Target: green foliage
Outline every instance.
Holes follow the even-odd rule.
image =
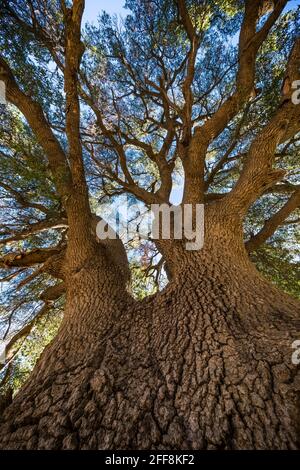
[[[1,384],[1,378],[5,377],[5,371],[1,373],[0,369],[0,397],[8,387],[12,389],[15,394],[19,389],[27,380],[34,366],[45,348],[56,335],[62,319],[62,310],[56,309],[38,321],[28,336],[19,340],[14,347],[14,359],[11,364],[10,377]]]
[[[252,254],[251,258],[261,273],[272,282],[278,286],[284,291],[293,296],[300,299],[300,262],[295,260],[295,258],[289,249],[278,244],[265,243],[257,251]]]

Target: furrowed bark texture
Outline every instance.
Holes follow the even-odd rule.
[[[69,273],[67,280],[67,304],[64,320],[58,335],[43,353],[31,377],[2,416],[0,429],[1,449],[293,449],[299,447],[299,394],[300,384],[299,367],[292,364],[292,342],[299,337],[299,305],[295,300],[279,291],[260,276],[250,262],[242,243],[242,230],[234,218],[225,220],[213,205],[206,210],[206,237],[204,249],[197,252],[186,252],[179,242],[168,242],[160,247],[172,267],[172,280],[164,291],[141,302],[134,301],[126,292],[121,270],[105,256],[95,256],[80,269]]]

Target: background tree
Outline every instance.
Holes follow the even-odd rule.
[[[300,43],[297,33],[299,12],[286,9],[287,1],[266,2],[262,1],[126,1],[130,13],[123,23],[103,13],[97,26],[81,27],[84,1],[4,1],[1,11],[1,80],[5,81],[9,106],[1,109],[1,193],[2,197],[1,260],[5,285],[1,327],[7,343],[7,362],[2,370],[2,424],[0,430],[1,448],[90,448],[192,448],[294,448],[299,446],[299,370],[291,363],[292,343],[299,335],[299,302],[274,286],[274,282],[294,296],[299,296],[299,284],[294,280],[298,265],[296,228],[300,198],[297,169],[300,122],[300,107],[291,102],[292,82],[299,79]],[[162,239],[137,245],[134,240],[125,247],[120,239],[102,242],[95,235],[95,213],[100,201],[115,201],[124,193],[146,205],[175,202],[205,205],[205,245],[201,251],[186,251],[184,241]],[[10,406],[12,387],[17,389],[24,379],[24,364],[32,355],[31,345],[38,336],[35,357],[54,335],[30,376]],[[143,273],[154,275],[154,286],[146,281],[147,297],[139,286]],[[176,181],[183,186],[182,202],[174,189]],[[132,267],[134,290],[130,289],[130,271],[125,249]],[[256,267],[273,281],[273,285],[257,271]]]

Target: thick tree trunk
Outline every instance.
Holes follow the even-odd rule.
[[[261,277],[250,263],[235,230],[230,231],[230,236],[219,226],[208,232],[205,248],[199,252],[183,252],[175,245],[166,249],[166,255],[172,262],[173,279],[164,291],[141,302],[136,302],[121,288],[117,271],[106,267],[106,277],[96,258],[69,278],[67,305],[64,321],[57,337],[42,355],[30,379],[4,413],[0,430],[1,448],[19,449],[291,449],[299,447],[299,369],[291,362],[292,342],[300,337],[299,318],[296,301],[276,289]],[[220,229],[225,236],[213,237]]]

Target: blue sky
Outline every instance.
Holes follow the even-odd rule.
[[[123,14],[127,12],[123,7],[125,4],[125,0],[86,0],[86,3],[84,16],[84,20],[89,22],[96,21],[97,17],[99,13],[104,10],[108,13],[112,14],[116,13],[117,14]]]

